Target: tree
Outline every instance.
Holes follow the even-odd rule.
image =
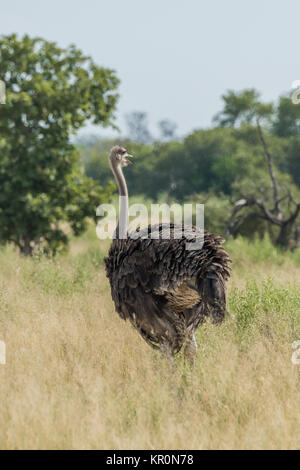
[[[273,103],[263,103],[259,101],[260,94],[254,89],[247,89],[240,92],[235,92],[230,90],[222,96],[224,103],[224,109],[214,117],[214,121],[222,127],[233,127],[242,123],[249,125],[253,124],[258,117],[267,119],[271,117],[273,113]]]
[[[259,221],[264,220],[271,226],[277,227],[276,244],[285,249],[292,247],[296,247],[300,245],[300,237],[299,228],[297,225],[297,220],[300,213],[300,203],[294,197],[288,186],[280,187],[277,176],[275,172],[271,155],[258,118],[257,119],[257,130],[267,164],[270,183],[271,194],[265,194],[268,192],[265,187],[261,187],[253,194],[249,194],[249,183],[247,183],[247,188],[246,192],[242,194],[242,198],[235,202],[233,211],[228,221],[227,228],[227,233],[234,235],[237,233],[237,229],[247,220],[252,219]],[[250,212],[244,209],[251,208]]]
[[[175,137],[175,133],[177,128],[177,124],[174,122],[167,119],[165,119],[158,122],[158,126],[160,131],[160,135],[162,140],[170,140],[174,138]]]
[[[299,137],[289,138],[289,143],[286,154],[285,162],[285,168],[286,172],[290,173],[295,184],[300,188],[300,157],[299,159],[300,151],[300,135]]]
[[[148,118],[146,112],[141,112],[135,111],[126,115],[126,121],[129,133],[129,138],[135,142],[143,144],[151,143],[152,137],[148,128]]]
[[[246,182],[246,189],[242,190],[243,184],[239,183],[240,198],[234,203],[234,208],[227,225],[227,233],[235,235],[244,223],[251,219],[257,222],[265,221],[269,226],[276,227],[276,244],[284,248],[298,245],[300,241],[297,226],[297,220],[300,213],[300,204],[286,185],[282,187],[279,183],[270,152],[261,123],[270,124],[274,117],[274,108],[272,104],[262,103],[259,99],[259,93],[253,89],[248,89],[237,93],[230,91],[222,97],[224,102],[224,109],[215,117],[215,121],[222,127],[233,127],[239,124],[239,133],[245,135],[253,141],[253,130],[256,126],[257,135],[268,168],[269,184],[265,184],[255,188],[251,194],[249,178]],[[277,130],[277,134],[283,136],[297,135],[297,118],[299,110],[293,112],[290,121],[287,117],[292,104],[288,104],[285,99],[281,98],[273,127],[269,127],[271,131]],[[258,178],[256,183],[261,184]]]
[[[118,97],[116,90],[119,82],[114,71],[97,66],[90,57],[84,55],[72,45],[66,49],[59,48],[56,43],[46,41],[40,38],[31,38],[26,35],[20,39],[15,34],[1,37],[0,44],[1,79],[6,83],[6,105],[0,105],[0,239],[2,243],[10,241],[17,245],[22,253],[31,255],[37,245],[46,251],[54,253],[69,241],[61,226],[61,222],[68,222],[76,236],[86,228],[86,217],[95,217],[96,208],[103,198],[109,197],[112,192],[112,186],[102,188],[84,174],[78,153],[70,141],[70,135],[82,127],[86,120],[91,120],[94,124],[113,125],[114,111]]]
[[[279,101],[273,126],[273,130],[274,134],[280,137],[300,136],[300,104],[295,104],[290,96],[281,96]]]

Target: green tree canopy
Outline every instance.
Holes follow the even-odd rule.
[[[0,45],[1,78],[6,84],[6,105],[0,105],[0,238],[1,242],[12,241],[26,254],[31,254],[36,244],[43,244],[45,249],[54,252],[67,242],[67,237],[61,226],[61,222],[68,222],[77,236],[84,228],[86,217],[95,216],[96,207],[104,196],[108,197],[111,193],[111,187],[102,188],[84,174],[77,151],[70,142],[70,136],[88,120],[104,126],[113,125],[113,115],[118,97],[116,90],[119,82],[113,71],[98,66],[73,45],[65,49],[59,48],[56,43],[26,36],[20,39],[15,35],[1,36]]]
[[[214,117],[214,121],[222,127],[231,127],[243,123],[249,125],[254,124],[257,118],[270,118],[274,110],[272,103],[262,103],[260,100],[260,93],[254,89],[246,89],[239,92],[235,92],[230,90],[221,97],[224,103],[224,109]]]
[[[285,137],[300,136],[300,104],[296,104],[292,102],[291,96],[280,96],[279,103],[277,108],[273,126],[273,132],[280,137]]]

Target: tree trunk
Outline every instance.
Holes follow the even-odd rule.
[[[281,226],[279,234],[276,241],[276,244],[285,249],[288,249],[290,245],[291,237],[291,233],[293,225],[293,223],[286,223]]]
[[[33,252],[33,248],[30,243],[30,240],[26,239],[25,239],[21,242],[20,247],[20,253],[24,256],[32,256]]]

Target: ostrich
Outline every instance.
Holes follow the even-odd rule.
[[[139,232],[138,237],[127,237],[128,211],[128,192],[123,170],[130,162],[131,156],[124,147],[116,146],[110,150],[110,166],[118,185],[120,200],[120,212],[114,240],[111,245],[108,256],[105,260],[107,276],[110,282],[112,298],[118,313],[122,319],[130,321],[150,346],[172,356],[184,347],[184,354],[187,361],[193,364],[197,348],[194,334],[198,326],[209,316],[214,323],[222,322],[226,314],[225,283],[230,274],[230,259],[221,245],[224,241],[221,237],[205,231],[203,248],[194,250],[186,250],[186,243],[201,232],[194,226],[184,227],[184,236],[176,237],[178,230],[183,234],[182,225],[168,224],[151,225]],[[121,235],[121,224],[125,225],[125,237]],[[164,232],[168,228],[170,235],[168,239],[163,236]],[[152,238],[146,236],[156,233]]]

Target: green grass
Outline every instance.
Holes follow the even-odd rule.
[[[70,251],[52,260],[44,258],[25,259],[9,247],[0,250],[0,339],[5,341],[7,349],[7,364],[0,366],[0,449],[97,449],[177,449],[248,449],[255,448],[266,449],[299,448],[300,409],[299,392],[300,368],[291,362],[292,342],[300,338],[300,281],[299,252],[285,253],[275,249],[267,239],[250,243],[244,239],[231,240],[225,244],[233,260],[232,277],[228,286],[228,306],[231,317],[218,327],[207,322],[197,330],[198,354],[193,373],[183,363],[182,353],[177,357],[174,369],[159,353],[149,348],[133,328],[118,317],[111,300],[110,290],[104,271],[103,260],[109,245],[108,241],[99,241],[92,226],[81,238],[72,240]]]

